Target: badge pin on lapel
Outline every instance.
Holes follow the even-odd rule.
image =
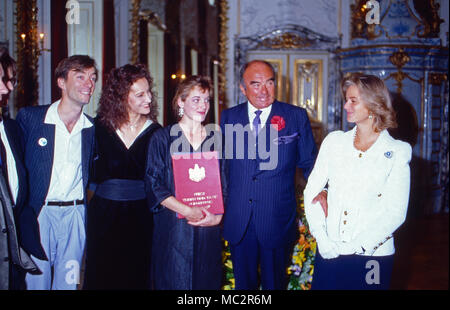
[[[393,154],[393,151],[389,151],[385,153],[384,152],[385,157],[389,159],[392,158]]]
[[[41,138],[38,140],[38,144],[42,147],[43,147],[47,145],[47,139],[45,138]]]

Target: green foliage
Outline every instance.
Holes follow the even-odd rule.
[[[314,259],[316,251],[316,244],[315,240],[310,234],[305,215],[304,209],[303,196],[298,192],[297,197],[298,229],[300,237],[296,243],[292,255],[291,264],[287,269],[287,273],[289,277],[288,290],[309,290],[311,287],[312,276],[314,269]],[[229,246],[226,240],[224,243],[224,250],[222,254],[222,259],[224,266],[224,280],[222,290],[232,290],[235,288],[235,284]]]

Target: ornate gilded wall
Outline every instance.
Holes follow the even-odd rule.
[[[392,94],[399,121],[399,128],[392,131],[393,135],[410,143],[413,147],[413,158],[411,164],[412,175],[410,213],[432,213],[441,211],[448,207],[448,47],[441,46],[440,25],[443,21],[439,16],[439,4],[432,0],[421,1],[405,0],[380,0],[380,24],[368,24],[365,19],[368,9],[364,8],[366,1],[358,1],[352,7],[351,31],[352,39],[350,48],[338,50],[342,73],[360,71],[376,75],[385,81]],[[349,128],[344,119],[342,128]]]

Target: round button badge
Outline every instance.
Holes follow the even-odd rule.
[[[48,145],[47,144],[47,139],[45,138],[41,138],[38,140],[38,144],[43,147],[44,146]]]

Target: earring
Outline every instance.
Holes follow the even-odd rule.
[[[180,107],[178,112],[178,116],[181,117],[184,115],[184,108],[182,107]]]
[[[371,114],[369,114],[368,118],[371,119],[373,119],[373,115]]]

